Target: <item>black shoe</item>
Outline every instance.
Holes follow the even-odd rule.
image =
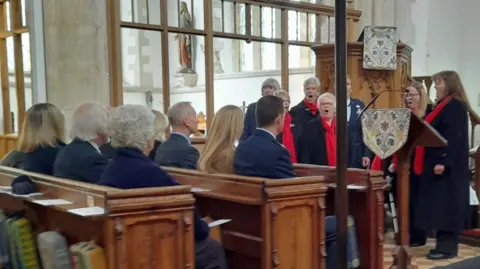
[[[457,256],[456,254],[449,254],[436,252],[435,250],[433,251],[431,250],[426,256],[427,259],[432,260],[440,260],[451,259]]]
[[[426,241],[418,242],[420,241],[414,241],[410,242],[410,247],[418,247],[426,245]]]

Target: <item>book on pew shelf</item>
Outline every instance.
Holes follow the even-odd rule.
[[[347,184],[347,189],[353,190],[357,190],[366,189],[366,186],[364,186],[353,184],[349,184],[348,186]]]
[[[13,193],[9,193],[13,196],[18,197],[30,198],[29,197],[41,196],[45,194],[41,193],[38,193],[39,192],[35,193],[32,193],[24,195],[15,194]]]
[[[101,207],[95,206],[94,207],[90,207],[73,209],[68,210],[68,212],[78,215],[85,216],[91,216],[104,215],[105,213],[105,209]]]
[[[71,202],[66,200],[60,199],[46,199],[44,200],[33,200],[32,202],[42,205],[47,206],[64,205],[68,205],[73,203]]]
[[[231,221],[231,219],[218,219],[220,220],[216,220],[212,222],[208,223],[208,225],[210,228],[222,225],[223,224],[227,223]]]
[[[192,187],[191,192],[195,193],[198,192],[202,192],[211,191],[208,189],[200,188],[196,187]]]

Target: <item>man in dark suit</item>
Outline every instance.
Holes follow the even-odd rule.
[[[369,149],[365,145],[363,141],[361,127],[357,119],[358,115],[363,108],[364,110],[365,104],[361,100],[357,99],[352,99],[351,96],[352,89],[351,86],[351,80],[347,77],[347,102],[348,142],[348,168],[367,168],[370,164],[371,159],[371,155]]]
[[[244,127],[243,132],[240,138],[240,142],[241,141],[245,140],[253,134],[257,127],[255,116],[256,104],[256,101],[248,106],[246,113],[245,112]],[[274,91],[280,90],[280,85],[276,79],[272,78],[267,78],[262,84],[261,92],[262,96],[273,95]]]
[[[284,122],[285,111],[282,99],[276,96],[264,96],[257,101],[256,114],[256,120],[258,128],[254,132],[247,140],[240,142],[235,152],[234,161],[234,165],[235,173],[239,175],[277,179],[291,178],[295,177],[294,169],[291,161],[289,151],[276,140],[276,136],[282,131]],[[335,238],[336,218],[333,216],[325,218],[325,225],[327,258],[326,263],[328,269],[335,269]]]
[[[259,99],[256,106],[256,121],[258,127],[248,139],[240,142],[235,152],[234,161],[234,165],[235,173],[240,175],[261,177],[278,179],[295,177],[292,164],[289,153],[286,148],[277,141],[276,137],[283,129],[285,113],[282,99],[278,97],[269,95]]]
[[[160,165],[163,166],[191,169],[196,169],[199,156],[198,150],[192,146],[189,136],[197,132],[197,126],[198,122],[195,110],[189,102],[180,102],[173,105],[169,110],[167,114],[172,128],[172,131],[168,139],[163,143],[158,146],[155,156],[155,162]]]
[[[91,183],[96,183],[100,180],[100,176],[106,168],[108,161],[100,152],[99,147],[108,141],[109,136],[108,125],[109,111],[104,107],[95,103],[85,103],[76,108],[73,114],[70,136],[73,140],[59,151],[54,162],[53,171],[54,176],[58,177],[65,178]]]

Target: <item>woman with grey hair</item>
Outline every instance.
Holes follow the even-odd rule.
[[[302,163],[321,165],[335,166],[336,156],[336,146],[335,123],[335,111],[336,107],[335,96],[331,93],[327,92],[319,96],[317,106],[321,116],[309,122],[304,131],[299,139],[298,154],[299,154],[298,158],[302,160]]]
[[[244,124],[244,128],[241,138],[240,136],[240,141],[246,140],[255,130],[257,128],[256,123],[255,114],[256,106],[256,102],[249,105],[245,114]],[[262,83],[261,90],[261,96],[273,95],[275,91],[280,90],[280,84],[276,79],[272,78],[268,78]]]
[[[304,95],[304,99],[300,103],[293,107],[290,111],[291,116],[295,119],[296,127],[303,129],[309,124],[309,122],[319,117],[319,112],[317,106],[317,99],[319,95],[320,85],[320,81],[315,77],[309,77],[304,81],[303,85]],[[303,163],[306,161],[301,159],[301,156],[297,156],[299,163]]]
[[[130,189],[175,186],[180,185],[159,166],[153,161],[147,157],[153,148],[157,130],[155,122],[155,116],[149,108],[139,105],[124,105],[117,108],[109,120],[109,126],[112,144],[117,150],[116,154],[102,175],[99,184],[122,189]],[[222,247],[215,241],[209,238],[209,227],[199,216],[195,208],[194,213],[195,223],[194,228],[196,257],[195,262],[195,268],[217,268],[222,269],[227,268],[225,256]]]

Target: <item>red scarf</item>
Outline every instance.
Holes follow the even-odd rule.
[[[376,155],[373,160],[371,165],[370,170],[378,171],[382,171],[382,164],[381,160],[378,155]],[[392,163],[394,166],[395,168],[396,164],[396,155],[393,155],[392,159]]]
[[[423,169],[424,151],[424,147],[418,145],[415,149],[414,158],[413,171],[416,175],[420,175],[421,174]],[[439,103],[438,104],[433,111],[426,116],[424,120],[426,123],[431,124],[432,122],[444,107],[451,99],[451,97],[447,97]]]
[[[328,166],[335,166],[336,164],[336,145],[335,124],[335,118],[333,118],[330,125],[329,125],[325,119],[321,118],[322,125],[325,131],[325,141],[327,157]]]
[[[291,132],[291,115],[288,113],[286,113],[285,116],[284,124],[282,134],[282,143],[288,151],[290,154],[292,163],[296,163],[297,162],[295,150],[294,145],[293,136]]]
[[[314,116],[315,115],[316,115],[318,110],[317,105],[314,103],[310,103],[306,101],[308,100],[304,99],[304,103]]]

